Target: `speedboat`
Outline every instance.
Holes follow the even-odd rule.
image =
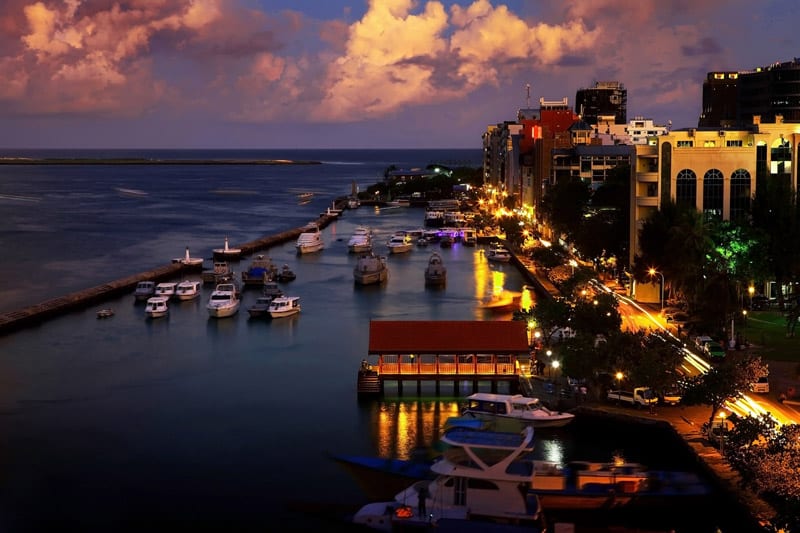
[[[443,263],[441,256],[437,252],[433,252],[430,257],[424,273],[425,284],[428,286],[441,286],[446,284],[447,270]]]
[[[488,260],[496,262],[509,262],[511,259],[511,254],[508,249],[501,245],[496,245],[489,248],[486,253],[486,256]]]
[[[256,301],[247,309],[248,313],[251,318],[260,318],[269,316],[269,308],[272,301],[274,297],[270,296],[264,295],[257,297]]]
[[[284,264],[280,270],[275,276],[276,280],[279,282],[287,282],[292,281],[296,279],[296,275],[293,271],[288,264]]]
[[[527,456],[533,451],[534,429],[528,426],[522,433],[507,433],[456,427],[446,431],[440,440],[448,446],[440,459],[433,462],[430,468],[435,477],[414,482],[405,489],[395,495],[394,500],[368,504],[360,508],[352,518],[355,524],[383,531],[411,530],[415,527],[435,529],[440,526],[450,526],[453,531],[474,529],[479,523],[489,530],[499,524],[513,524],[527,527],[526,531],[541,532],[544,526],[538,499],[534,492],[527,490],[534,478],[534,464]]]
[[[192,300],[200,296],[201,290],[201,283],[197,280],[183,280],[176,285],[175,296],[178,300],[185,301]]]
[[[300,235],[299,235],[295,245],[298,254],[302,254],[318,252],[324,248],[324,243],[321,237],[321,233],[319,227],[316,223],[311,223],[305,227]]]
[[[150,318],[158,318],[167,316],[169,312],[168,303],[169,298],[162,296],[155,296],[148,299],[146,303],[145,312],[146,316]]]
[[[300,298],[297,296],[280,296],[272,300],[268,309],[269,315],[273,318],[278,318],[291,316],[300,313],[301,309],[300,304]]]
[[[348,252],[353,253],[358,253],[369,252],[372,248],[372,233],[370,229],[365,226],[357,226],[355,229],[348,242]]]
[[[206,306],[210,317],[219,318],[229,317],[234,315],[239,311],[240,302],[237,289],[234,284],[230,283],[218,284],[212,293]]]
[[[471,417],[485,421],[490,428],[500,431],[520,431],[527,426],[532,426],[538,429],[547,427],[552,428],[562,427],[573,421],[575,414],[551,410],[542,404],[538,398],[527,397],[520,394],[510,395],[506,394],[476,393],[467,397],[467,404],[462,413],[464,417]]]
[[[154,281],[147,280],[138,282],[134,291],[134,296],[137,301],[145,301],[154,295],[156,285]]]
[[[161,282],[156,285],[154,295],[157,296],[162,296],[167,298],[171,298],[175,293],[177,285],[177,282]]]
[[[355,283],[361,285],[380,284],[388,279],[389,272],[385,257],[376,255],[371,252],[360,255],[358,259],[356,265],[353,270],[354,279]]]
[[[239,248],[234,248],[229,246],[229,242],[226,236],[224,243],[224,248],[219,248],[213,249],[213,255],[215,260],[224,260],[222,261],[238,260],[242,254],[242,250]]]
[[[410,237],[404,232],[397,232],[392,236],[387,244],[390,254],[397,254],[411,251],[413,247],[413,243]]]

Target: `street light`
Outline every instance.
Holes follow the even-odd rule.
[[[618,371],[615,375],[618,385],[617,389],[620,390],[621,390],[621,381],[624,376],[623,373]]]
[[[653,268],[649,268],[649,274],[652,276],[656,274],[660,275],[661,277],[660,294],[660,303],[661,309],[663,312],[663,301],[664,283],[665,285],[664,277],[662,273],[657,271]]]
[[[552,371],[551,378],[556,376],[557,371],[560,365],[559,361],[555,360],[552,363]]]
[[[749,301],[749,306],[751,310],[752,308],[752,301],[755,290],[755,287],[751,285],[748,287]]]

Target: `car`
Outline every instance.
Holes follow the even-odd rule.
[[[755,382],[751,384],[751,391],[755,393],[764,394],[769,393],[770,389],[768,376],[762,376]]]
[[[662,392],[659,399],[661,404],[670,405],[676,405],[680,403],[682,397],[682,393],[678,387],[672,387],[674,388],[669,388]]]

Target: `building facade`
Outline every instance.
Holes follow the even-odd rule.
[[[593,87],[577,89],[575,108],[577,113],[588,123],[592,125],[598,124],[599,117],[612,115],[616,124],[627,124],[627,91],[622,83],[615,81],[606,81],[604,82],[596,82]]]
[[[764,123],[757,115],[748,129],[681,129],[655,138],[655,144],[636,145],[634,161],[631,167],[631,215],[629,264],[633,263],[635,255],[640,253],[639,232],[644,222],[667,202],[693,207],[707,216],[727,220],[747,216],[757,185],[761,180],[788,179],[796,191],[800,185],[798,178],[798,154],[800,150],[800,124],[788,124],[778,115],[773,123]]]

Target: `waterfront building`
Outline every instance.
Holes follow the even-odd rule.
[[[709,129],[689,128],[677,130],[654,138],[654,144],[636,145],[631,174],[630,264],[640,251],[638,235],[644,221],[668,202],[692,206],[707,216],[724,220],[736,219],[747,215],[757,184],[776,179],[788,179],[795,190],[800,186],[797,161],[800,150],[800,123],[788,124],[778,114],[774,122],[763,122],[759,116],[754,117],[751,126],[741,129]]]

